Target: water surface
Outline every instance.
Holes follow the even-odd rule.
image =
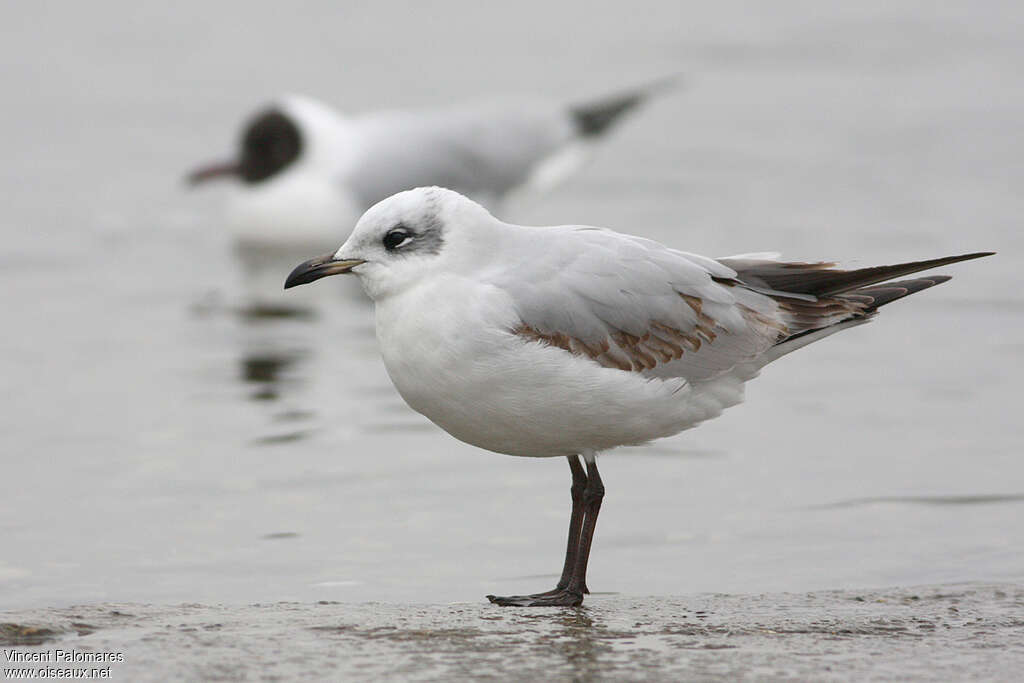
[[[522,222],[601,224],[709,255],[769,250],[865,265],[993,249],[1000,256],[949,268],[954,281],[886,309],[877,322],[839,335],[770,366],[748,389],[748,402],[692,432],[601,458],[607,492],[591,564],[590,587],[626,596],[809,590],[1024,579],[1022,420],[1017,419],[1018,388],[1024,379],[1024,307],[1019,269],[1024,163],[1021,8],[993,3],[942,9],[921,1],[824,8],[820,3],[658,3],[642,13],[627,5],[521,3],[499,15],[472,2],[398,9],[381,3],[308,3],[295,11],[269,6],[109,2],[98,5],[6,5],[1,11],[5,127],[2,294],[4,379],[0,516],[0,607],[39,607],[108,601],[232,603],[327,600],[433,604],[548,588],[560,566],[570,478],[565,463],[496,456],[455,441],[405,406],[391,387],[377,355],[371,310],[339,282],[324,282],[294,297],[317,306],[308,316],[245,315],[232,247],[218,220],[224,188],[189,193],[181,181],[188,168],[227,152],[242,115],[277,92],[307,92],[353,112],[376,107],[426,105],[509,91],[579,99],[681,70],[688,84],[626,123],[586,170],[554,194],[506,208],[505,217]]]

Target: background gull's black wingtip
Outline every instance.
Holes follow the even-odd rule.
[[[585,138],[599,136],[609,131],[624,115],[633,110],[653,95],[678,86],[682,81],[682,73],[674,73],[656,80],[645,85],[620,92],[592,101],[583,103],[570,107],[570,113],[577,127],[579,135]]]

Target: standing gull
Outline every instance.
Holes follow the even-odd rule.
[[[604,489],[597,467],[597,454],[619,446],[640,444],[688,429],[742,401],[744,384],[771,361],[836,332],[870,321],[882,305],[949,280],[944,274],[890,281],[922,270],[989,255],[978,253],[886,266],[841,271],[829,263],[788,263],[756,257],[709,258],[672,249],[653,241],[590,226],[526,227],[500,222],[478,204],[450,190],[433,187],[403,192],[374,205],[359,221],[350,237],[335,253],[301,263],[287,278],[285,289],[339,273],[355,273],[376,305],[376,330],[387,372],[405,401],[456,438],[494,452],[528,457],[567,457],[572,475],[572,505],[565,562],[557,587],[541,594],[488,598],[499,605],[580,605],[586,592],[586,568]]]

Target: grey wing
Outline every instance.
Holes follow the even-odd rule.
[[[735,271],[710,259],[670,249],[647,240],[591,228],[546,228],[532,236],[539,242],[529,263],[517,263],[515,270],[495,283],[510,293],[520,320],[512,332],[531,342],[551,345],[608,367],[661,378],[681,377],[691,381],[709,380],[756,359],[788,332],[779,317],[779,304],[771,298],[735,284]]]
[[[366,207],[397,192],[419,186],[436,185],[455,190],[491,207],[506,194],[527,181],[535,167],[570,142],[574,133],[572,122],[565,112],[542,104],[516,101],[417,113],[378,114],[358,121],[362,143],[358,158],[347,181]]]
[[[949,280],[946,275],[887,282],[892,278],[992,254],[981,252],[908,263],[842,271],[829,263],[788,263],[747,256],[714,260],[666,248],[655,242],[591,228],[542,228],[532,236],[539,243],[529,262],[517,264],[515,276],[497,283],[512,295],[520,321],[511,331],[528,341],[554,346],[605,366],[655,377],[681,377],[691,381],[709,380],[742,366],[747,377],[766,363],[829,334],[868,320],[885,304]]]

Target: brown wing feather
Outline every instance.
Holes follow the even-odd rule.
[[[689,295],[680,294],[697,314],[698,321],[691,330],[682,330],[661,322],[651,322],[648,331],[639,336],[621,330],[611,332],[604,340],[587,342],[563,333],[545,334],[526,324],[520,324],[512,332],[529,341],[539,342],[594,361],[604,367],[640,373],[654,370],[661,365],[680,359],[686,354],[699,352],[706,344],[713,344],[720,334],[729,334],[725,329],[705,313],[700,299]],[[834,297],[825,297],[810,301],[779,296],[773,297],[778,306],[778,316],[771,316],[740,305],[740,313],[751,328],[778,344],[803,334],[849,320],[873,315],[879,306],[949,279],[943,275],[932,278],[899,282],[860,289]]]
[[[687,354],[699,352],[704,345],[713,343],[720,335],[728,333],[723,326],[703,311],[703,302],[697,297],[685,294],[679,294],[697,315],[697,322],[692,329],[686,330],[658,321],[651,321],[648,330],[640,336],[621,330],[612,330],[604,340],[587,342],[563,333],[544,333],[523,322],[511,331],[526,340],[540,343],[558,348],[578,356],[588,358],[605,367],[641,373],[682,358]],[[787,336],[791,331],[781,322],[741,305],[741,314],[753,328],[770,330],[769,335]]]

